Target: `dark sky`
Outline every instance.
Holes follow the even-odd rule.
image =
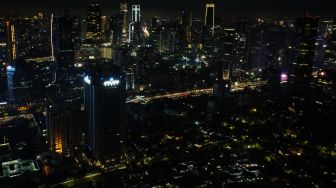
[[[336,0],[214,0],[217,7],[216,13],[219,15],[238,15],[242,14],[246,15],[251,14],[256,15],[266,13],[276,15],[282,15],[287,13],[294,14],[302,14],[306,12],[322,15],[332,16],[336,16]],[[29,13],[39,11],[58,12],[64,8],[68,8],[77,13],[83,13],[87,6],[89,0],[0,0],[1,2],[0,10],[1,10],[0,14],[11,12]],[[165,12],[189,9],[200,13],[203,9],[205,0],[133,0],[130,2],[136,2],[141,5],[143,10],[154,11],[158,12],[164,10]],[[104,6],[103,11],[104,14],[108,15],[112,14],[114,10],[118,9],[119,0],[101,0]]]

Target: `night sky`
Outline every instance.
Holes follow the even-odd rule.
[[[299,14],[307,12],[322,15],[331,15],[336,12],[335,0],[214,0],[217,6],[217,14],[221,15],[232,14],[249,14],[270,13],[274,15],[280,14],[279,15],[288,13],[291,14]],[[77,13],[83,13],[87,6],[89,0],[1,0],[1,5],[0,9],[2,13],[14,12],[25,13],[29,13],[39,11],[57,12],[63,10],[64,8],[68,8]],[[200,13],[203,9],[204,0],[134,0],[130,2],[137,2],[142,5],[142,9],[150,11],[165,11],[189,9]],[[114,10],[118,9],[119,0],[101,0],[104,6],[103,13],[107,15],[112,14]]]

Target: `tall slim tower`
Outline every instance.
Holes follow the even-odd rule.
[[[5,68],[8,63],[9,57],[8,59],[9,52],[8,54],[9,49],[8,51],[7,35],[7,31],[6,20],[4,18],[0,18],[0,69]]]
[[[314,63],[315,51],[315,43],[318,32],[319,18],[311,16],[307,16],[305,17],[297,18],[296,21],[295,28],[297,41],[296,42],[297,57],[295,63],[294,61],[292,65],[293,71],[291,75],[291,82],[295,90],[300,94],[307,93],[307,89],[309,89],[311,83],[313,67]]]
[[[74,20],[72,16],[70,14],[68,10],[65,10],[63,15],[59,18],[57,24],[58,28],[57,37],[57,47],[58,45],[57,54],[57,59],[59,63],[73,63],[75,57],[73,37]]]
[[[326,56],[326,61],[327,65],[336,65],[336,18],[334,18],[334,20],[332,28],[332,33],[328,39],[327,41]]]
[[[86,38],[87,40],[98,41],[101,39],[101,32],[102,28],[101,17],[102,16],[101,9],[101,2],[100,4],[99,0],[90,0],[89,7],[87,11],[87,23]]]
[[[97,159],[103,156],[112,155],[118,152],[122,147],[124,141],[125,125],[124,121],[125,117],[125,104],[126,106],[125,87],[124,76],[120,67],[111,63],[105,63],[103,64],[93,64],[89,67],[85,77],[84,78],[84,105],[87,116],[88,124],[86,135],[86,142],[89,150],[93,157]]]
[[[16,59],[17,55],[17,46],[16,35],[15,26],[13,22],[12,21],[8,21],[6,22],[7,38],[7,44],[9,52],[9,63]]]
[[[123,41],[126,41],[127,37],[127,30],[128,32],[127,27],[128,29],[127,13],[128,11],[127,4],[126,0],[123,0],[120,4],[120,11],[122,22],[122,31]]]
[[[205,18],[205,26],[206,28],[211,30],[212,35],[214,35],[215,21],[215,4],[213,3],[206,3]]]
[[[129,24],[129,42],[135,41],[139,41],[141,30],[141,18],[140,5],[132,5],[132,19],[130,23]]]
[[[132,22],[140,22],[141,18],[140,5],[132,5]]]

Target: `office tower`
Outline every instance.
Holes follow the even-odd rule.
[[[14,94],[14,75],[16,68],[12,66],[8,66],[7,69],[7,84],[8,94],[7,92],[8,98],[8,102],[11,103],[15,101]]]
[[[334,65],[336,65],[336,19],[335,17],[332,28],[332,32],[330,36],[327,39],[327,45],[325,53],[326,62],[325,60],[327,66]]]
[[[52,36],[51,33],[53,33],[52,31],[53,27],[51,27],[52,20],[53,16],[50,17],[48,16],[45,17],[42,13],[38,13],[38,15],[35,15],[33,19],[29,19],[29,22],[27,26],[27,31],[23,32],[28,34],[28,52],[27,56],[31,58],[50,57],[53,55],[52,45],[51,45],[53,41],[51,40]],[[20,36],[20,42],[21,42],[25,39]],[[22,47],[21,43],[20,47]]]
[[[328,66],[325,63],[325,59],[327,43],[326,38],[320,35],[316,37],[315,44],[315,58],[314,67],[320,67],[320,68],[324,66],[324,65]]]
[[[198,48],[198,49],[202,49],[203,45],[202,43],[202,39],[203,35],[202,35],[204,27],[204,24],[202,20],[198,19],[194,19],[192,23],[192,44]]]
[[[176,19],[172,20],[161,20],[161,29],[159,32],[159,42],[160,48],[162,52],[173,53],[180,53],[183,48],[182,47],[182,32],[183,34],[181,23],[180,25],[180,20],[174,20]]]
[[[213,55],[215,48],[215,8],[215,4],[211,2],[212,3],[206,3],[205,17],[204,24],[204,29],[202,33],[202,47],[204,51],[209,57],[213,56]],[[209,60],[211,61],[210,64],[213,64],[213,60]]]
[[[140,22],[141,20],[141,18],[140,5],[132,5],[132,22]]]
[[[127,38],[127,32],[128,24],[127,13],[128,11],[127,2],[124,0],[120,3],[120,11],[121,25],[122,31],[121,29],[122,35],[122,42],[126,42]],[[120,25],[119,26],[120,28]]]
[[[3,67],[4,69],[8,63],[8,52],[7,39],[6,26],[6,22],[4,18],[0,18],[0,69],[1,71]]]
[[[129,31],[128,35],[128,40],[130,43],[133,42],[139,43],[140,42],[141,28],[141,18],[140,5],[132,5],[132,19],[130,23],[129,24],[129,28],[128,26]]]
[[[100,40],[101,38],[101,32],[102,28],[101,17],[102,16],[101,9],[101,2],[100,4],[99,0],[90,0],[89,7],[87,11],[87,19],[86,24],[87,22],[86,35],[86,39],[91,41],[96,42]]]
[[[136,81],[139,82],[145,82],[152,70],[154,63],[154,50],[153,46],[148,46],[143,45],[138,48],[137,53],[136,72]]]
[[[205,22],[204,24],[207,29],[211,31],[212,36],[214,35],[215,23],[215,4],[213,3],[206,3],[205,18]]]
[[[30,28],[29,30],[30,23],[29,25],[30,20],[26,18],[17,18],[16,23],[16,29],[17,43],[18,53],[18,57],[25,57],[28,55],[30,43],[29,39],[29,35],[32,34],[29,32]]]
[[[15,26],[13,22],[11,21],[6,21],[7,40],[7,44],[9,52],[8,59],[9,63],[16,59],[17,55],[17,46],[16,35]]]
[[[236,26],[236,39],[237,37],[236,44],[236,48],[235,61],[236,63],[235,68],[236,68],[240,70],[245,70],[247,65],[248,53],[248,48],[250,41],[249,42],[250,36],[250,30],[251,24],[249,20],[247,19],[241,19],[237,21]]]
[[[273,27],[269,29],[265,32],[266,50],[266,56],[265,67],[263,71],[263,75],[264,79],[268,82],[267,86],[274,91],[276,91],[280,86],[281,79],[281,75],[287,75],[287,67],[288,63],[287,50],[289,44],[286,43],[287,39],[285,30],[277,26],[273,26]]]
[[[183,34],[182,38],[183,42],[183,47],[184,47],[186,51],[186,49],[191,48],[192,40],[192,12],[184,11],[182,13],[182,26]]]
[[[265,49],[265,31],[268,29],[266,25],[255,25],[252,29],[251,27],[250,42],[248,52],[248,60],[247,64],[245,68],[248,71],[261,69],[265,64],[265,54],[266,56]]]
[[[305,17],[297,18],[295,23],[296,43],[297,56],[296,61],[292,62],[292,72],[290,76],[292,86],[299,94],[303,94],[307,92],[310,87],[314,62],[315,50],[315,43],[318,32],[319,17],[307,16]]]
[[[47,112],[46,120],[48,135],[48,141],[51,152],[52,151],[65,155],[73,154],[75,148],[81,146],[83,143],[82,135],[84,128],[84,124],[83,113],[81,109],[80,105],[75,105],[65,104],[67,105],[54,106],[48,107]]]
[[[62,63],[73,64],[74,62],[75,57],[74,46],[74,39],[73,41],[74,33],[73,29],[74,27],[74,21],[70,14],[68,10],[65,10],[63,15],[58,19],[57,28],[57,42],[56,42],[58,47],[57,50],[57,61],[58,63]]]
[[[223,60],[223,70],[222,79],[227,80],[228,80],[232,77],[233,67],[236,62],[234,62],[234,57],[236,41],[235,35],[236,31],[233,27],[227,27],[223,29],[223,34],[222,45],[220,50],[222,54]]]
[[[319,26],[319,32],[318,30],[319,35],[326,38],[330,37],[331,33],[332,35],[333,20],[324,20],[322,21],[321,19]]]
[[[110,63],[98,64],[93,63],[89,66],[84,79],[84,105],[88,124],[86,132],[86,141],[87,147],[93,158],[98,159],[101,157],[115,154],[122,149],[123,141],[124,143],[125,125],[125,108],[126,102],[125,91],[124,74],[119,66]]]
[[[110,60],[112,59],[113,52],[112,47],[112,43],[110,42],[104,42],[106,43],[101,43],[99,47],[99,56],[101,59]]]

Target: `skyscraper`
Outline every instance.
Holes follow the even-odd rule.
[[[123,39],[122,40],[124,43],[127,39],[127,30],[128,26],[127,11],[128,13],[127,2],[124,0],[120,3],[120,13],[121,19],[122,36]]]
[[[309,89],[311,83],[312,73],[314,63],[315,49],[315,41],[318,33],[319,17],[307,16],[305,17],[297,18],[295,25],[296,38],[297,38],[296,44],[297,56],[296,61],[292,63],[292,74],[290,75],[291,79],[291,83],[294,89],[300,94],[307,93],[307,89]]]
[[[101,17],[102,16],[101,9],[101,2],[100,4],[99,0],[90,0],[89,7],[87,11],[87,19],[86,38],[87,40],[98,41],[101,39],[101,32],[102,28]]]
[[[8,102],[13,102],[15,101],[14,94],[14,86],[12,85],[14,85],[13,81],[14,83],[13,79],[16,68],[12,66],[8,66],[7,69],[7,80],[8,96]]]
[[[327,39],[326,57],[326,62],[327,66],[334,65],[336,65],[336,18],[334,18],[334,20],[332,28],[332,34]]]
[[[132,22],[140,22],[141,18],[140,5],[132,5]]]
[[[9,63],[16,59],[17,55],[17,43],[16,39],[15,24],[11,21],[6,21],[7,40],[7,44],[9,52],[9,56],[8,54],[9,59]]]
[[[187,11],[183,11],[182,14],[182,18],[183,36],[182,38],[183,42],[183,46],[185,49],[190,48],[191,48],[192,40],[192,12]]]
[[[132,5],[132,19],[129,25],[129,42],[136,41],[134,42],[139,42],[140,38],[141,30],[141,18],[140,5]]]
[[[72,154],[75,148],[81,145],[82,135],[84,120],[82,117],[82,113],[80,105],[64,105],[62,106],[55,106],[47,108],[47,117],[46,122],[47,124],[48,138],[50,150],[64,155]]]
[[[6,26],[6,22],[4,18],[0,18],[0,71],[3,67],[4,69],[6,64],[7,66],[8,62],[8,52],[7,41]]]
[[[67,63],[73,63],[75,56],[74,50],[73,31],[74,26],[73,19],[70,15],[69,11],[65,10],[63,15],[58,19],[58,25],[57,23],[58,28],[57,43],[58,48],[57,59],[58,62]]]
[[[212,35],[214,35],[215,21],[215,4],[213,3],[206,3],[205,18],[205,26],[206,28],[211,30]]]
[[[88,124],[86,132],[86,138],[87,148],[95,159],[108,155],[112,155],[119,151],[122,147],[124,140],[125,125],[124,121],[125,115],[125,103],[126,105],[124,76],[120,67],[113,64],[93,64],[88,68],[85,78],[84,76],[84,105],[87,116]]]

